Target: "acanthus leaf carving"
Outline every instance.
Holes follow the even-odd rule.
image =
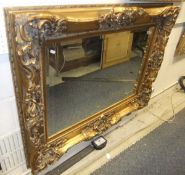
[[[64,146],[67,141],[67,139],[63,137],[61,138],[60,138],[51,143],[40,146],[33,158],[33,166],[36,171],[39,171],[43,169],[47,166],[58,160],[61,156],[61,154],[58,150],[62,147]]]
[[[82,130],[82,134],[84,135],[84,139],[87,140],[88,140],[97,135],[97,134],[101,134],[102,133],[115,124],[120,121],[121,118],[119,114],[117,114],[114,112],[109,112],[111,113],[107,113],[102,115],[97,119],[93,121],[89,124]]]
[[[114,10],[111,10],[110,13],[107,14],[103,16],[99,19],[99,28],[105,30],[115,29],[119,29],[127,26],[131,26],[137,23],[137,20],[140,18],[149,18],[149,14],[142,8],[135,8],[137,9],[132,8],[128,8],[122,12],[114,12]]]
[[[19,63],[20,69],[20,77],[22,84],[22,89],[21,87],[22,93],[22,99],[20,102],[22,106],[24,118],[25,128],[27,130],[29,137],[31,146],[32,144],[35,149],[36,149],[40,147],[40,146],[43,142],[45,137],[44,132],[44,105],[42,97],[41,73],[40,66],[40,62],[39,41],[35,40],[26,34],[27,31],[23,30],[22,26],[24,25],[24,21],[20,20],[16,21],[15,29],[17,36],[16,35],[17,49],[17,62]]]
[[[180,10],[178,7],[171,7],[166,9],[162,12],[162,13],[154,18],[154,20],[156,24],[156,33],[155,37],[153,41],[152,47],[150,50],[150,54],[148,59],[147,70],[145,71],[144,80],[142,84],[140,89],[141,89],[138,95],[138,103],[140,104],[140,108],[141,108],[147,105],[151,96],[152,92],[152,84],[157,76],[159,70],[162,63],[165,49],[168,39],[170,33],[174,25]]]
[[[50,36],[54,34],[61,33],[66,33],[68,28],[68,24],[66,19],[58,17],[59,16],[54,16],[50,15],[52,16],[42,17],[38,17],[34,16],[34,17],[31,16],[29,20],[21,27],[21,32],[25,39],[26,38],[39,39],[41,43],[43,41],[46,36]]]

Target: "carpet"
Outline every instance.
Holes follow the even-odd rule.
[[[168,123],[166,122],[156,129],[149,134],[134,145],[129,148],[94,172],[93,171],[92,175],[185,175],[185,109],[184,109],[178,113],[173,123]]]

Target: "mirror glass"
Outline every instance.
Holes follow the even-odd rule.
[[[71,39],[48,43],[45,52],[47,60],[45,65],[47,94],[47,103],[48,109],[47,113],[48,119],[48,135],[50,136],[100,111],[133,94],[133,90],[141,65],[145,47],[147,40],[147,29],[134,32],[127,31],[79,38],[75,39]]]

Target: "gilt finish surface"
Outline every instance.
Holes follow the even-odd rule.
[[[32,168],[32,172],[36,174],[50,164],[57,160],[72,146],[82,141],[90,139],[98,134],[100,134],[108,129],[113,125],[120,121],[123,116],[131,112],[147,105],[151,95],[152,89],[152,83],[156,77],[163,59],[164,52],[168,37],[179,13],[179,8],[172,6],[165,7],[157,9],[153,8],[121,7],[108,8],[88,6],[89,7],[76,7],[65,9],[58,7],[49,8],[45,7],[39,10],[33,8],[25,9],[6,9],[6,14],[7,32],[9,43],[10,57],[15,88],[18,109],[22,132],[27,158],[27,165]],[[127,30],[130,28],[142,26],[147,23],[154,24],[148,31],[149,37],[139,78],[135,86],[135,94],[124,100],[106,109],[99,114],[90,117],[73,127],[67,129],[50,139],[47,135],[46,105],[44,72],[43,63],[43,46],[45,42],[51,38],[59,39],[73,35],[79,35],[108,32],[106,31]],[[84,17],[75,17],[70,18],[61,14],[67,11],[71,11],[79,16],[79,12],[83,12]],[[88,9],[97,11],[98,15],[91,14]],[[83,24],[83,31],[77,27]],[[91,30],[86,26],[91,23]],[[73,28],[74,22],[78,29]],[[74,12],[76,8],[78,12]]]
[[[184,30],[179,40],[177,47],[176,46],[175,56],[180,56],[185,54],[185,30]]]

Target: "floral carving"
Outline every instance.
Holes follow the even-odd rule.
[[[41,42],[44,38],[44,37],[59,33],[63,33],[67,32],[67,20],[63,19],[60,18],[55,16],[39,17],[33,16],[35,17],[31,17],[31,19],[23,25],[21,32],[22,32],[22,36],[26,34],[27,36],[24,37],[35,39],[40,39]]]
[[[139,91],[138,98],[138,102],[140,105],[140,107],[143,107],[147,105],[149,101],[152,91],[152,84],[155,80],[157,76],[158,70],[159,70],[162,63],[165,49],[168,39],[170,33],[174,25],[176,20],[179,13],[179,8],[175,7],[170,7],[172,8],[168,8],[165,10],[159,15],[154,18],[154,20],[156,23],[156,31],[155,37],[152,42],[152,46],[150,49],[150,54],[148,60],[147,68],[145,72],[144,79],[143,84],[142,82],[141,89],[143,89]]]
[[[42,87],[40,63],[39,41],[32,39],[31,40],[29,36],[24,33],[27,31],[22,30],[20,26],[22,26],[22,21],[17,20],[17,22],[15,26],[15,31],[17,31],[17,37],[16,35],[17,43],[17,58],[16,58],[20,68],[20,77],[22,84],[21,92],[22,96],[22,100],[19,102],[21,103],[24,117],[25,128],[27,131],[29,135],[30,139],[30,144],[37,148],[43,143],[45,137],[44,132],[44,101],[42,97],[42,91],[41,87]]]
[[[43,145],[39,148],[34,156],[33,161],[33,166],[36,171],[44,169],[47,165],[51,164],[55,161],[56,161],[60,158],[62,154],[58,151],[60,148],[64,146],[67,140],[66,138],[61,138],[52,143]]]
[[[103,16],[99,19],[99,23],[100,29],[106,29],[108,30],[113,29],[117,29],[122,28],[126,26],[130,26],[135,24],[137,21],[137,19],[142,18],[149,17],[149,15],[144,9],[140,8],[136,9],[130,8],[129,10],[129,8],[121,12],[114,12],[114,10],[111,10],[110,13],[107,14]]]
[[[117,114],[119,113],[112,112],[102,115],[96,120],[92,122],[83,129],[82,132],[84,136],[85,141],[90,139],[98,134],[100,134],[107,130],[109,128],[113,125],[120,121],[121,117],[121,116]]]

